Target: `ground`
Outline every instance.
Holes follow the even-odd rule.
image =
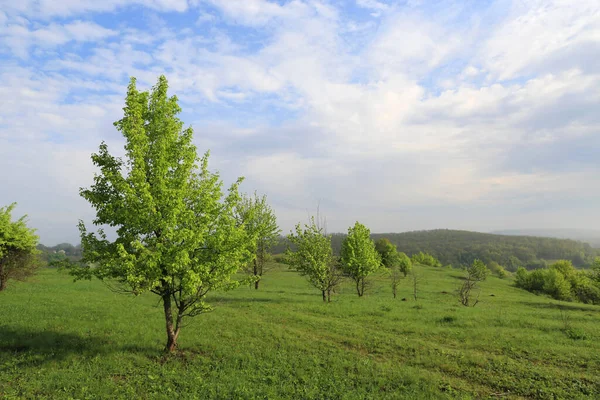
[[[554,301],[513,287],[510,279],[490,278],[482,284],[480,301],[473,309],[461,306],[455,293],[461,282],[462,271],[419,266],[419,300],[413,300],[410,276],[400,284],[399,298],[393,299],[387,278],[378,276],[364,298],[357,298],[350,283],[341,288],[331,304],[323,304],[320,293],[302,278],[280,265],[265,276],[258,291],[248,287],[209,295],[215,311],[188,320],[181,333],[179,351],[171,357],[161,353],[166,339],[162,309],[156,296],[146,295],[135,297],[115,293],[99,281],[74,282],[66,273],[48,269],[27,283],[12,283],[0,296],[0,398],[61,398],[90,399],[100,398],[297,399],[351,399],[524,398],[555,399],[600,398],[600,307]]]

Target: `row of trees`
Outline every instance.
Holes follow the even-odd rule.
[[[311,218],[309,222],[303,226],[300,224],[296,225],[295,231],[287,237],[290,245],[286,251],[286,263],[308,279],[312,284],[322,292],[323,301],[327,302],[331,301],[331,295],[344,278],[352,279],[358,296],[362,297],[370,285],[369,277],[375,273],[382,272],[390,275],[392,292],[395,299],[397,292],[397,288],[401,278],[406,277],[412,268],[412,261],[406,254],[398,252],[396,247],[388,240],[383,238],[375,242],[371,239],[370,230],[365,226],[358,222],[348,229],[348,233],[342,244],[340,256],[335,256],[332,249],[331,236],[327,234],[318,215]]]
[[[489,265],[494,262],[504,266],[509,272],[515,272],[519,266],[529,269],[543,268],[549,265],[548,260],[568,259],[577,267],[583,267],[591,265],[599,252],[587,244],[572,240],[524,236],[511,236],[454,230],[439,229],[435,230],[398,233],[372,234],[371,238],[376,241],[382,238],[387,238],[392,243],[397,246],[398,250],[412,256],[422,251],[434,256],[444,265],[451,265],[458,267],[471,265],[476,258]],[[346,234],[337,233],[332,235],[332,246],[334,254],[339,255]],[[283,252],[287,246],[286,240],[282,239],[274,248],[274,252]]]

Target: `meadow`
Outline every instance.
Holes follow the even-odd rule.
[[[377,277],[364,298],[358,298],[350,282],[343,285],[330,304],[322,303],[321,293],[283,265],[278,265],[263,277],[259,291],[245,286],[229,292],[210,293],[208,300],[215,310],[188,320],[180,335],[178,352],[167,356],[163,351],[165,339],[163,309],[156,296],[146,295],[135,297],[114,293],[99,281],[75,281],[64,272],[46,268],[27,283],[13,283],[0,297],[0,398],[73,399],[121,398],[162,399],[192,398],[205,399],[498,399],[561,399],[600,398],[600,307],[573,303],[563,303],[513,287],[510,279],[491,277],[481,284],[480,302],[474,307],[462,307],[455,293],[464,273],[455,269],[415,266],[420,277],[418,301],[413,300],[410,276],[400,283],[398,298],[393,300],[387,277]]]

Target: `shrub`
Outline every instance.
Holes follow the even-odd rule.
[[[494,261],[491,261],[488,265],[489,268],[492,273],[497,276],[501,278],[506,278],[509,274],[505,269],[505,268]]]
[[[600,304],[600,289],[597,285],[595,281],[587,274],[585,272],[579,271],[571,277],[570,282],[572,295],[576,298],[581,302],[587,304]]]
[[[559,260],[551,265],[550,268],[551,269],[555,270],[561,273],[565,279],[569,279],[576,274],[577,271],[569,260]]]
[[[540,272],[543,271],[545,276],[543,290],[546,293],[558,300],[570,300],[572,296],[571,295],[571,285],[560,272],[556,269],[552,269],[548,270],[539,270]]]
[[[441,267],[442,265],[440,261],[438,259],[431,255],[426,253],[420,252],[416,254],[414,254],[411,258],[412,262],[424,265],[426,265],[434,267]]]

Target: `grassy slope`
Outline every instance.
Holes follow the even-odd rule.
[[[161,311],[154,296],[130,297],[113,293],[97,281],[72,283],[71,278],[52,270],[44,270],[32,283],[14,284],[0,295],[0,398],[271,398],[350,398],[482,398],[505,393],[507,398],[600,398],[600,307],[566,304],[572,326],[588,338],[575,340],[566,336],[557,302],[512,288],[509,281],[492,278],[482,284],[481,302],[474,308],[461,307],[452,293],[459,284],[460,271],[419,267],[423,277],[420,301],[412,301],[409,281],[402,282],[400,295],[410,301],[393,300],[385,279],[375,283],[368,297],[358,299],[347,284],[332,304],[322,304],[319,293],[294,273],[276,269],[264,278],[263,287],[258,291],[245,287],[231,292],[211,295],[215,311],[190,320],[180,336],[180,351],[177,356],[163,357],[161,351],[165,339]]]

